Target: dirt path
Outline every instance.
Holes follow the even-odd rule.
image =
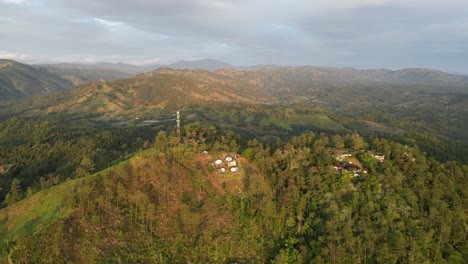
[[[212,185],[219,195],[220,194],[224,194],[224,192],[219,182],[216,178],[214,174],[215,173],[210,173],[208,169],[208,162],[206,156],[203,154],[202,154],[198,156],[198,158],[205,172],[210,180],[212,184]]]

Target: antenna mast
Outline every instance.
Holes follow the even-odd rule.
[[[176,127],[176,128],[178,136],[179,134],[180,136],[180,113],[181,112],[177,111]]]

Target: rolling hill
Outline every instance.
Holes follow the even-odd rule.
[[[159,68],[186,69],[193,70],[209,70],[211,71],[221,69],[235,69],[239,70],[248,68],[245,67],[235,66],[228,63],[210,59],[203,59],[201,60],[182,60],[174,63],[168,64],[142,65],[136,65],[121,63],[108,63],[104,62],[92,64],[84,64],[62,63],[55,64],[37,65],[38,66],[66,72],[71,72],[76,74],[81,72],[85,74],[91,74],[92,70],[104,73],[100,75],[106,76],[110,74],[108,73],[113,71],[113,75],[125,73],[126,74],[132,76],[139,74],[156,70]],[[112,81],[109,78],[108,81]]]
[[[254,104],[260,103],[269,104],[276,102],[267,92],[264,84],[272,79],[252,72],[238,72],[231,70],[212,72],[205,70],[175,70],[168,68],[161,68],[155,71],[139,75],[135,78],[106,83],[98,82],[81,85],[69,92],[45,99],[39,99],[32,103],[23,103],[29,110],[20,110],[27,115],[38,115],[56,112],[67,113],[92,113],[105,115],[122,116],[132,115],[136,112],[151,112],[156,109],[173,110],[196,105],[205,105],[211,102],[222,103],[240,102]],[[15,104],[20,108],[20,104]]]
[[[68,93],[49,99],[26,104],[27,110],[18,105],[18,110],[26,114],[44,114],[53,112],[84,113],[90,112],[106,115],[124,115],[149,112],[159,109],[173,110],[198,105],[233,103],[241,103],[257,105],[279,105],[302,104],[321,107],[333,111],[348,113],[361,113],[367,109],[397,110],[430,108],[431,115],[449,116],[459,118],[468,113],[466,107],[468,92],[464,83],[466,77],[425,70],[403,70],[394,72],[386,70],[371,70],[335,69],[308,67],[269,67],[254,71],[242,71],[227,69],[213,71],[201,70],[176,70],[168,68],[160,68],[152,72],[143,73],[134,78],[106,83],[98,82],[82,85]]]
[[[154,71],[141,74],[134,78],[110,82],[98,82],[80,85],[71,91],[49,97],[11,104],[0,104],[0,119],[19,115],[23,116],[70,115],[90,117],[110,123],[121,122],[133,125],[146,120],[173,119],[172,114],[179,109],[192,121],[197,120],[231,129],[243,135],[255,135],[274,140],[270,135],[285,137],[310,129],[325,131],[345,132],[354,131],[385,133],[392,135],[408,135],[414,131],[425,134],[426,149],[430,149],[431,144],[446,144],[448,149],[440,150],[438,157],[456,158],[466,152],[468,113],[468,91],[464,85],[464,76],[454,75],[424,69],[395,71],[381,70],[364,70],[304,67],[283,67],[271,66],[251,71],[224,69],[214,71],[202,70],[179,70],[168,68],[160,68]]]
[[[56,93],[67,91],[74,87],[73,83],[57,74],[44,69],[38,68],[10,60],[0,59],[0,101],[18,100],[27,98],[50,95]]]

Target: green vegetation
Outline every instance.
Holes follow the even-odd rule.
[[[142,147],[145,138],[150,138],[153,132],[150,128],[115,128],[96,122],[90,122],[68,118],[59,118],[51,117],[40,119],[31,119],[15,118],[0,122],[0,163],[5,164],[14,164],[9,172],[0,176],[0,197],[2,201],[9,192],[12,181],[19,180],[24,194],[27,190],[34,192],[70,178],[85,176],[94,170],[101,170],[124,159],[130,154]]]
[[[376,138],[356,152],[364,165],[373,164],[373,170],[354,179],[347,173],[333,171],[333,150],[326,134],[317,135],[311,132],[294,137],[290,141],[278,143],[278,147],[267,147],[255,140],[248,142],[248,148],[253,160],[239,158],[240,174],[223,176],[208,168],[216,157],[221,157],[237,148],[233,133],[221,133],[212,128],[197,125],[185,128],[181,138],[158,134],[155,147],[140,152],[128,161],[91,176],[69,181],[39,192],[0,211],[0,238],[3,244],[3,259],[15,262],[55,262],[65,260],[72,263],[119,262],[177,263],[184,262],[223,263],[227,262],[258,263],[329,263],[358,262],[383,263],[442,262],[461,263],[468,257],[466,235],[466,176],[468,168],[454,162],[440,163],[422,153],[418,149]],[[387,155],[384,162],[371,162],[364,148]],[[345,147],[353,147],[353,138],[360,136],[348,134]],[[200,153],[200,149],[209,149],[209,155]]]
[[[161,69],[130,79],[106,83],[85,84],[65,93],[13,103],[0,104],[0,164],[14,164],[0,171],[0,263],[356,263],[463,263],[468,257],[467,182],[468,169],[467,96],[463,78],[431,71],[409,70],[399,72],[342,70],[304,67],[292,68],[267,67],[255,72],[227,70],[214,71]],[[223,169],[214,165],[215,159],[235,156],[238,172],[231,172],[226,162]],[[175,110],[181,110],[183,128],[179,136],[174,129]]]

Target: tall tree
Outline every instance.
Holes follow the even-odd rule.
[[[10,190],[8,194],[6,195],[4,203],[7,205],[10,205],[22,199],[23,197],[23,193],[21,189],[21,181],[15,178],[12,182]]]
[[[88,156],[84,156],[81,162],[78,166],[76,170],[76,175],[79,177],[89,176],[90,172],[94,171],[95,167],[95,165],[92,159],[91,160]]]

